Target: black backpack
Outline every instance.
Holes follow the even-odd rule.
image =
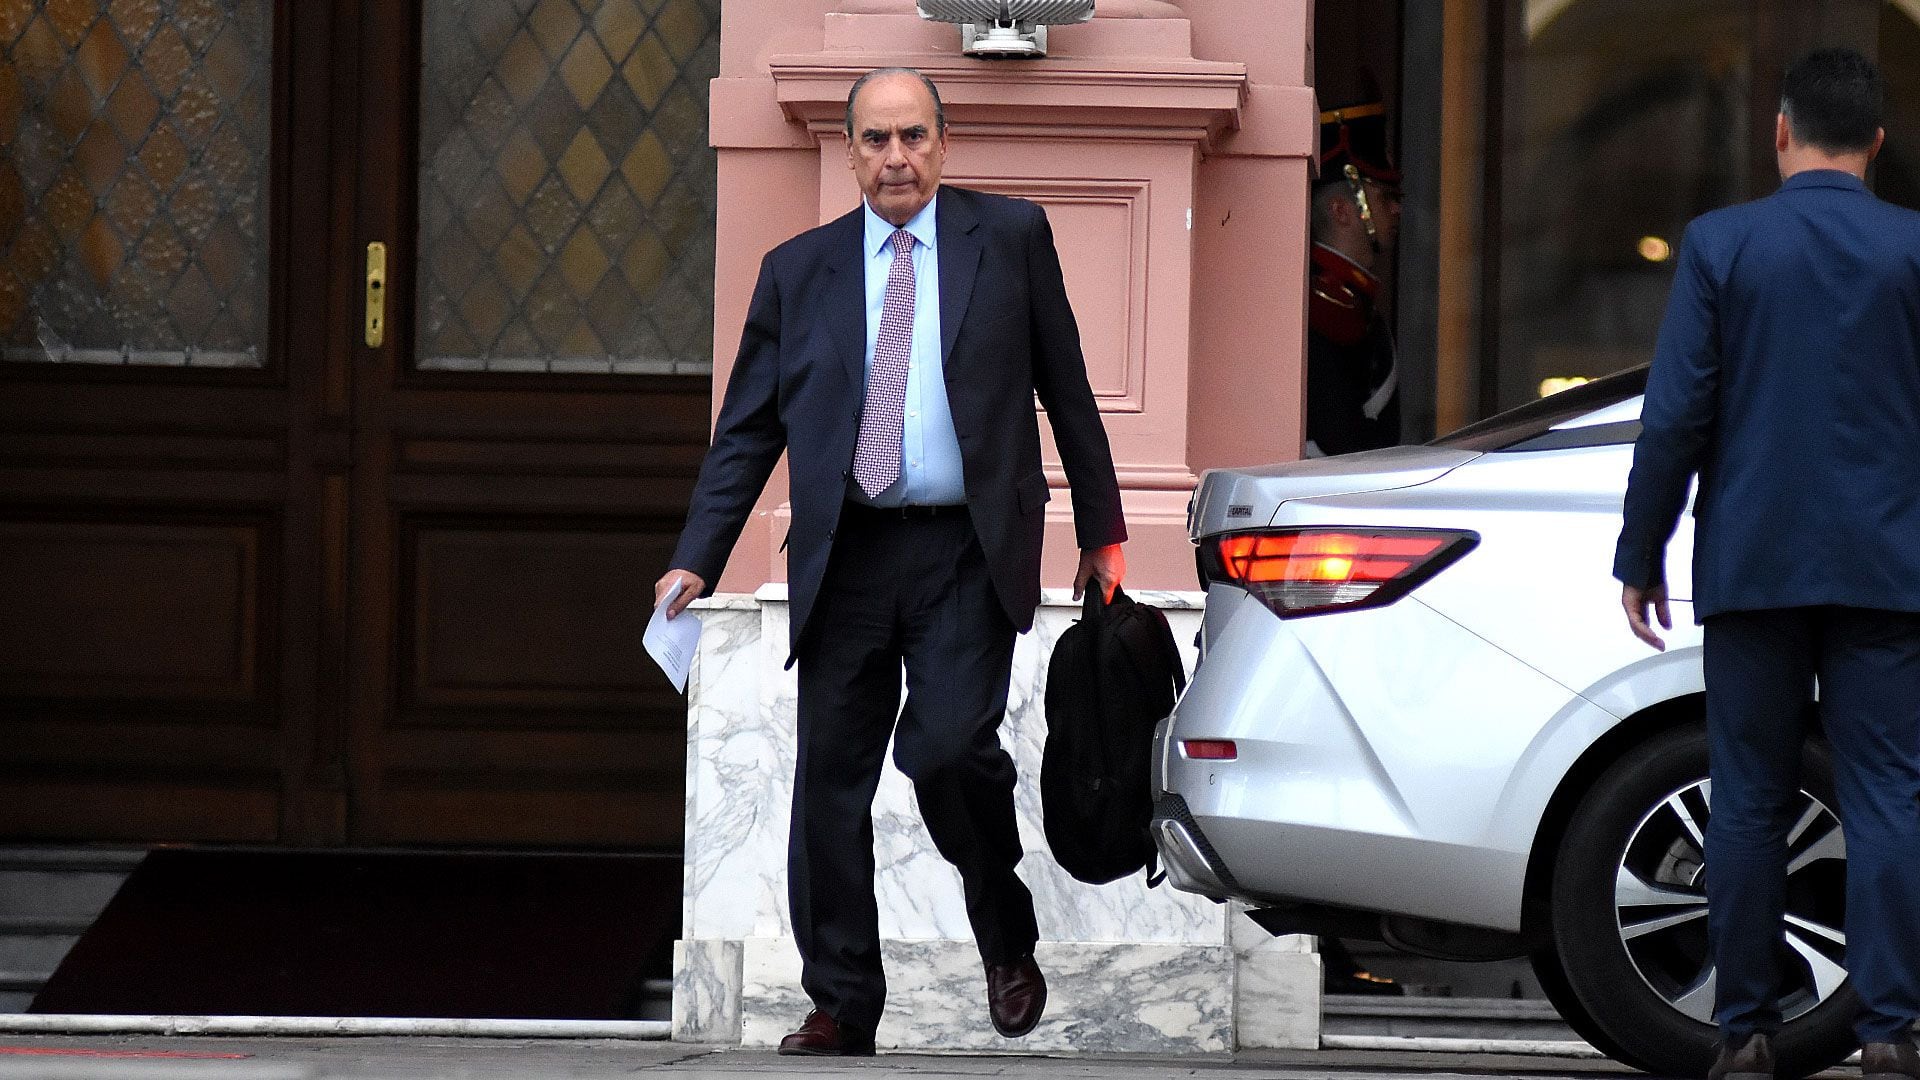
[[[1116,587],[1110,602],[1102,603],[1096,583],[1087,590],[1082,619],[1061,633],[1050,658],[1044,704],[1049,729],[1042,758],[1041,787],[1044,833],[1056,861],[1074,877],[1090,884],[1102,884],[1154,865],[1156,853],[1148,833],[1151,815],[1150,762],[1153,731],[1170,712],[1185,683],[1183,664],[1164,613],[1151,606],[1137,603]]]

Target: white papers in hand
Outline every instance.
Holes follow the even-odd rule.
[[[676,582],[654,610],[643,636],[643,642],[647,651],[677,689],[684,694],[701,630],[699,619],[690,611],[684,611],[677,617],[669,618],[666,613],[684,587],[684,582]]]

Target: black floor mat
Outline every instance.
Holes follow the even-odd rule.
[[[264,1015],[620,1019],[637,1016],[644,980],[667,977],[681,913],[682,869],[678,856],[632,856],[423,853],[242,852],[162,848],[148,854],[35,998],[32,1012],[182,1015]]]

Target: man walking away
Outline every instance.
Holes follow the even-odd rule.
[[[1867,190],[1863,178],[1882,141],[1883,83],[1872,63],[1854,51],[1828,48],[1799,60],[1786,74],[1775,140],[1783,187],[1769,198],[1708,213],[1688,226],[1652,366],[1614,567],[1630,629],[1655,648],[1664,647],[1647,614],[1671,628],[1663,556],[1694,475],[1699,475],[1693,602],[1703,633],[1713,803],[1706,836],[1709,942],[1717,968],[1715,1018],[1724,1039],[1712,1080],[1773,1080],[1783,974],[1779,964],[1791,804],[1817,682],[1820,722],[1833,748],[1839,809],[1847,846],[1847,967],[1862,1004],[1855,1024],[1868,1080],[1920,1077],[1911,1031],[1920,1009],[1920,215],[1882,202]]]

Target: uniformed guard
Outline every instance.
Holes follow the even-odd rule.
[[[1312,191],[1306,445],[1307,457],[1326,456],[1394,445],[1401,441],[1394,340],[1381,304],[1378,270],[1391,256],[1400,214],[1400,174],[1387,155],[1387,113],[1377,100],[1320,113],[1320,170]]]

